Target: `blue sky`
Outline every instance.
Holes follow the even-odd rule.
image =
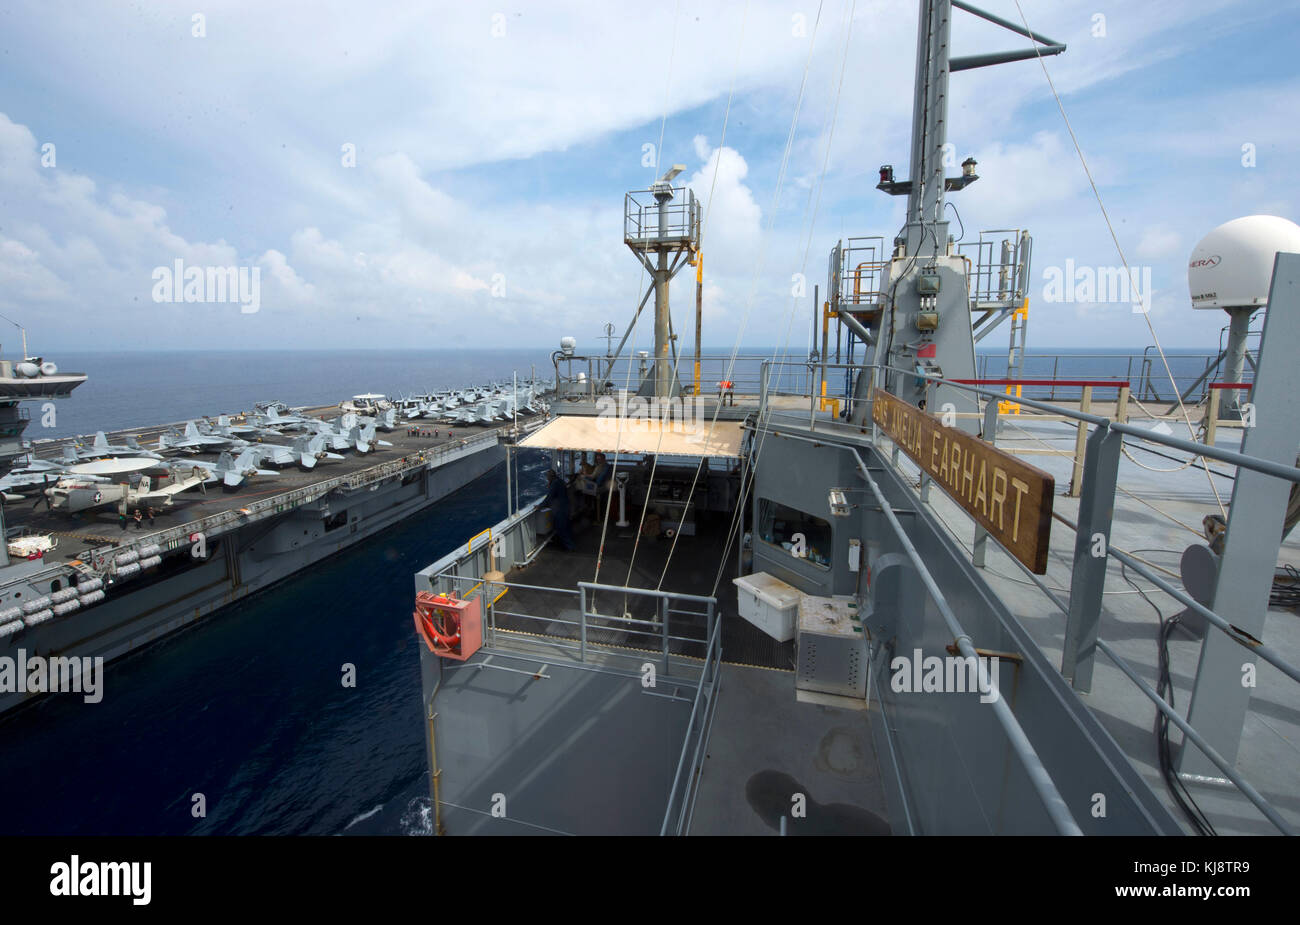
[[[594,346],[604,322],[628,323],[646,280],[621,241],[622,195],[653,180],[642,146],[662,142],[661,161],[687,165],[686,180],[710,203],[705,238],[705,343],[805,347],[809,301],[790,298],[793,272],[822,283],[828,250],[838,237],[895,234],[903,205],[874,190],[876,167],[891,162],[906,177],[916,13],[907,0],[828,0],[817,3],[737,2],[693,4],[536,3],[514,8],[499,4],[203,3],[204,35],[195,37],[192,12],[169,4],[13,3],[0,16],[0,313],[25,324],[34,350],[238,347],[368,348],[527,345],[571,335]],[[1299,4],[1201,1],[1129,3],[1020,0],[1030,27],[1069,44],[1066,54],[1046,60],[1131,265],[1152,269],[1152,323],[1166,347],[1213,347],[1226,316],[1187,308],[1186,259],[1199,237],[1226,220],[1255,212],[1300,218],[1296,191]],[[958,160],[975,155],[982,180],[951,198],[971,239],[980,228],[1026,227],[1035,237],[1030,347],[1142,348],[1152,340],[1145,319],[1123,304],[1045,303],[1044,273],[1063,266],[1111,267],[1120,263],[1038,62],[1030,61],[953,75],[950,137]],[[155,302],[152,272],[180,258],[186,265],[259,267],[261,284],[258,312],[231,304]],[[1024,46],[1023,40],[959,11],[954,14],[954,54]],[[673,303],[686,342],[694,296],[684,275]],[[806,84],[781,187],[778,182],[806,62]],[[984,8],[1016,21],[1015,0],[984,0]],[[341,145],[356,145],[356,167],[342,165]],[[1255,145],[1255,166],[1242,166],[1242,144]],[[44,144],[54,144],[55,165],[41,165]]]

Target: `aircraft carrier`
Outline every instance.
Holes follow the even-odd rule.
[[[39,488],[33,498],[9,497],[3,509],[6,538],[38,538],[54,547],[26,559],[0,547],[0,658],[92,658],[114,659],[163,638],[405,519],[500,466],[505,460],[504,443],[540,424],[538,416],[521,414],[515,422],[493,424],[398,422],[367,454],[352,452],[321,461],[310,472],[289,465],[274,473],[252,474],[231,490],[218,478],[176,496],[172,505],[157,504],[150,517],[119,519],[119,504],[103,504],[73,513],[46,504]],[[19,438],[30,417],[18,402],[67,398],[86,377],[80,374],[22,375],[7,361],[0,370],[0,399],[17,425],[4,448],[10,458],[33,452],[38,459],[55,459],[78,438],[36,441],[34,449]],[[179,425],[163,425],[108,433],[110,444],[133,438],[145,446]],[[11,684],[0,696],[0,714],[43,694]],[[325,418],[340,415],[340,406],[304,410],[306,416]]]

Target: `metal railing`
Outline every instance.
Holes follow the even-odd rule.
[[[596,654],[604,664],[616,658],[634,663],[625,670],[628,677],[642,684],[644,665],[657,659],[656,687],[690,685],[692,707],[666,803],[660,835],[685,835],[691,824],[702,764],[716,706],[721,660],[721,630],[714,598],[633,587],[580,582],[576,589],[563,589],[506,581],[489,581],[482,576],[459,573],[466,563],[483,560],[491,543],[474,548],[472,539],[461,551],[441,561],[428,581],[432,589],[465,597],[486,586],[484,618],[485,638],[483,653],[517,654],[540,646],[567,652],[584,665]],[[497,602],[511,599],[510,592],[560,596],[577,604],[576,620],[555,615],[544,616],[507,609]],[[643,598],[652,604],[654,619],[633,618],[625,607],[628,597]],[[598,594],[623,598],[623,615],[603,614],[594,608]],[[693,627],[702,624],[703,636],[671,631],[675,616]],[[533,629],[503,628],[499,622],[504,617]],[[525,518],[517,515],[501,535],[518,528]],[[699,651],[674,652],[675,648]],[[511,632],[524,634],[513,638]]]
[[[989,689],[989,680],[979,654],[931,572],[856,448],[846,445],[838,447],[852,455],[862,476],[903,551],[920,579],[927,595],[934,604],[953,638],[957,650],[977,668],[979,689]],[[991,701],[995,716],[1013,753],[1020,764],[1057,832],[1066,835],[1082,835],[1081,830],[1034,747],[1005,698],[998,697]],[[811,438],[783,432],[787,438],[817,442]]]
[[[965,631],[916,548],[856,449],[849,448],[857,462],[859,470],[896,537],[920,578],[930,599],[934,602],[950,632],[961,655],[978,667],[980,690],[988,689],[986,670],[970,637]],[[1078,835],[1083,833],[1005,698],[997,697],[992,702],[992,707],[1013,752],[1016,756],[1059,834]]]
[[[686,187],[672,188],[673,198],[663,205],[664,222],[662,229],[660,222],[661,205],[656,201],[652,190],[631,191],[625,195],[624,235],[626,244],[639,246],[652,245],[659,240],[695,243],[699,240],[701,210],[692,190]]]
[[[635,393],[644,377],[653,371],[654,357],[583,355],[557,358],[558,375],[556,399],[593,401],[604,395],[629,391]],[[773,362],[773,354],[701,354],[699,396],[717,399],[720,381],[732,381],[732,393],[737,396],[756,396],[760,391],[763,364]],[[808,360],[778,360],[787,371],[775,377],[772,382],[783,391],[792,393],[807,389],[812,380]],[[678,377],[684,393],[693,393],[694,353],[685,352],[675,361]]]
[[[884,269],[888,264],[891,255],[882,236],[850,238],[832,248],[830,258],[828,295],[832,310],[875,307],[883,297],[881,285]]]
[[[977,241],[957,245],[957,253],[970,261],[969,282],[969,297],[972,308],[1017,307],[1023,303],[1027,290],[1027,274],[1030,260],[1031,240],[1024,231],[1013,229],[982,230]]]
[[[1207,757],[1274,826],[1287,835],[1296,831],[1260,793],[1251,785],[1177,713],[1176,709],[1141,680],[1140,673],[1099,636],[1108,558],[1115,558],[1233,640],[1295,681],[1300,681],[1300,669],[1286,660],[1278,651],[1243,631],[1157,574],[1149,565],[1107,542],[1101,556],[1092,554],[1095,536],[1111,537],[1119,458],[1126,437],[1243,468],[1292,483],[1300,483],[1300,468],[1137,427],[1127,423],[1024,397],[1018,402],[1044,412],[1092,426],[1085,452],[1082,493],[1077,524],[1056,517],[1077,534],[1068,601],[1063,601],[1038,577],[1013,554],[1006,555],[1067,617],[1060,673],[1082,692],[1090,691],[1095,653],[1100,650]],[[985,435],[994,435],[997,401],[1006,397],[995,390],[924,374],[932,384],[964,389],[987,399]],[[972,563],[982,567],[981,544],[992,538],[976,527],[977,536]],[[910,375],[922,375],[908,370],[895,370]]]
[[[1023,378],[1048,380],[1081,378],[1126,380],[1132,383],[1133,397],[1140,401],[1174,401],[1176,394],[1159,356],[1104,353],[1079,353],[1053,354],[1033,353],[1024,355]],[[1177,393],[1190,403],[1198,404],[1207,398],[1209,373],[1218,359],[1214,354],[1167,354]],[[996,378],[1008,375],[1005,353],[991,354],[981,353],[977,355],[977,378]],[[1023,395],[1051,401],[1063,396],[1052,386],[1026,386]]]

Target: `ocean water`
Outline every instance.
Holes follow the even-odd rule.
[[[10,795],[0,821],[2,834],[427,834],[428,800],[417,644],[411,624],[414,573],[506,514],[504,467],[498,469],[417,516],[146,649],[105,665],[103,702],[86,705],[78,695],[50,696],[0,722],[0,791]],[[545,462],[537,457],[520,460],[525,502],[539,494]],[[344,663],[356,666],[356,688],[342,687]],[[191,816],[196,792],[206,798],[206,818]]]
[[[421,514],[142,651],[105,665],[106,697],[93,706],[72,695],[47,698],[0,721],[0,792],[6,795],[0,834],[427,834],[429,819],[417,645],[410,622],[414,573],[506,514],[504,469],[500,468]],[[30,436],[49,436],[155,424],[250,407],[255,401],[276,398],[295,404],[327,404],[364,391],[395,393],[461,385],[552,370],[546,352],[502,351],[461,352],[401,351],[396,352],[93,354],[55,356],[63,369],[89,372],[91,380],[60,406],[56,427]],[[1128,357],[1101,359],[1080,352],[1057,371],[1062,376],[1126,376]],[[541,493],[544,457],[521,458],[520,473],[526,501]],[[982,376],[998,376],[1001,351],[990,351]],[[356,667],[356,688],[340,684],[345,662]],[[196,792],[206,799],[206,817],[191,815]],[[1204,360],[1176,361],[1197,372]]]
[[[399,525],[145,649],[105,665],[103,702],[86,705],[78,695],[51,696],[0,720],[0,793],[7,793],[0,834],[423,834],[430,828],[417,644],[411,624],[413,573],[506,515],[504,466]],[[550,360],[503,350],[470,356],[443,354],[245,354],[87,355],[57,358],[62,368],[89,372],[92,379],[64,404],[57,433],[174,421],[277,397],[294,404],[329,403],[362,391],[400,391],[485,382]],[[524,503],[541,493],[546,459],[535,453],[519,460]],[[342,687],[343,664],[355,665],[356,688]],[[191,815],[196,792],[206,799],[206,817]]]

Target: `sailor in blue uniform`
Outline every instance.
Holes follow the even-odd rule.
[[[571,533],[570,510],[567,485],[555,470],[547,470],[546,477],[548,482],[546,500],[551,510],[555,536],[565,550],[571,550],[576,547]]]

